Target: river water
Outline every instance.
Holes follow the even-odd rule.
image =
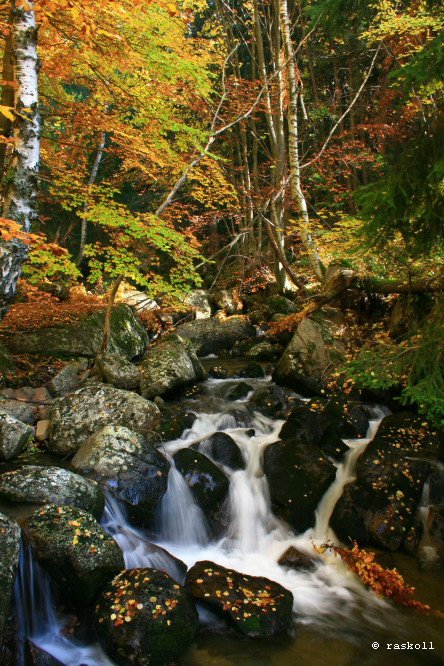
[[[185,431],[180,439],[164,443],[161,449],[172,463],[168,481],[168,489],[158,508],[154,534],[148,535],[130,524],[123,506],[109,494],[102,524],[115,538],[123,551],[127,568],[147,566],[166,570],[180,583],[183,573],[163,549],[191,566],[198,560],[209,560],[248,574],[265,576],[291,590],[294,596],[294,626],[291,635],[264,640],[247,640],[232,633],[207,611],[200,610],[202,629],[197,639],[180,661],[185,666],[227,666],[233,664],[268,666],[342,664],[391,664],[396,653],[396,662],[410,664],[444,663],[443,620],[396,609],[367,590],[336,556],[325,554],[314,571],[297,571],[283,568],[276,563],[290,545],[313,555],[313,543],[323,544],[327,539],[339,543],[329,525],[329,519],[346,483],[352,481],[358,459],[376,433],[380,420],[388,411],[375,405],[366,439],[345,440],[349,448],[342,463],[337,465],[336,479],[319,503],[312,528],[298,536],[271,511],[267,482],[262,470],[263,451],[267,445],[277,440],[283,422],[248,410],[247,399],[231,401],[226,396],[237,382],[230,380],[209,380],[204,385],[204,393],[184,403],[198,416],[191,429]],[[23,552],[16,592],[20,632],[67,666],[108,666],[112,663],[97,644],[85,639],[81,642],[63,636],[64,619],[57,616],[50,580],[28,553]],[[229,495],[225,508],[224,531],[215,539],[187,484],[172,462],[172,456],[180,449],[198,444],[201,453],[207,453],[206,439],[215,432],[226,432],[240,446],[246,469],[235,471],[222,466],[230,481]],[[437,573],[419,572],[412,558],[397,555],[394,562],[411,582],[420,581],[418,595],[421,600],[439,607]],[[393,652],[386,645],[409,642],[422,648]],[[247,380],[252,386],[265,385],[272,380]],[[19,655],[18,666],[24,666],[24,657]]]

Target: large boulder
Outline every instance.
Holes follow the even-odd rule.
[[[273,378],[277,383],[291,388],[307,396],[313,396],[320,395],[324,389],[324,379],[326,374],[331,373],[345,358],[345,348],[340,339],[341,328],[326,318],[320,318],[316,321],[310,318],[305,318],[299,325],[294,335],[274,370]]]
[[[197,503],[206,514],[211,513],[217,510],[227,496],[229,487],[229,481],[225,474],[206,456],[189,448],[185,448],[178,451],[174,456],[174,462],[179,472],[183,475],[193,494]]]
[[[98,484],[94,481],[85,478],[66,469],[55,467],[44,467],[32,465],[24,465],[22,468],[1,474],[0,479],[0,498],[15,503],[44,504],[60,504],[74,506],[92,513],[97,519],[101,518],[105,504],[104,496]]]
[[[240,632],[250,637],[267,637],[288,631],[292,623],[292,617],[293,597],[292,593],[277,583],[266,578],[247,575],[223,567],[210,561],[199,561],[189,571],[186,578],[186,587],[194,598],[225,618]]]
[[[197,634],[199,626],[198,614],[192,600],[185,590],[165,573],[149,568],[137,568],[121,572],[101,593],[97,600],[95,611],[96,628],[99,639],[105,650],[115,662],[126,666],[129,662],[138,666],[148,666],[169,664],[177,660]]]
[[[137,391],[140,386],[140,369],[125,358],[125,357],[107,352],[96,357],[96,368],[102,380],[107,383],[111,384],[116,388],[132,391]]]
[[[178,335],[170,335],[154,347],[150,349],[140,367],[141,373],[141,390],[144,397],[149,399],[166,394],[196,382],[202,381],[206,378],[206,374],[195,353],[187,341],[182,340]]]
[[[218,319],[214,318],[186,323],[179,326],[177,330],[180,336],[189,340],[193,343],[196,352],[198,356],[205,356],[211,354],[217,354],[220,350],[232,349],[234,345],[237,341],[256,336],[256,328],[244,317],[230,317],[226,319]]]
[[[160,424],[160,414],[156,405],[134,393],[99,384],[85,387],[57,400],[51,412],[50,421],[50,436],[48,447],[52,452],[62,455],[72,454],[76,452],[85,441],[93,434],[108,425],[116,425],[128,427],[132,430],[139,433],[150,433],[157,430]]]
[[[10,610],[11,597],[19,561],[19,556],[21,533],[19,525],[7,517],[0,513],[0,588],[1,592],[0,599],[0,646],[2,645],[3,633],[6,619]]]
[[[32,427],[20,421],[2,409],[0,409],[0,462],[7,461],[18,455],[24,448],[27,442],[34,432]]]
[[[264,451],[264,470],[268,482],[271,500],[275,511],[299,532],[303,532],[314,524],[314,512],[320,500],[335,478],[336,474],[336,468],[332,462],[325,458],[319,448],[301,439],[289,439],[271,444]]]
[[[422,418],[408,412],[394,414],[384,418],[374,439],[368,446],[358,462],[356,482],[347,487],[338,502],[332,516],[332,526],[342,540],[356,540],[363,545],[371,545],[394,551],[401,547],[410,531],[415,528],[415,518],[421,499],[424,484],[430,474],[431,466],[427,459],[435,459],[440,453],[441,444],[439,433],[428,425]]]
[[[97,479],[106,482],[109,488],[116,497],[124,501],[144,516],[151,517],[152,513],[167,489],[167,482],[170,465],[164,456],[145,438],[141,435],[121,426],[106,426],[84,442],[72,460],[73,467],[84,472],[93,473]]]
[[[66,326],[35,329],[31,331],[21,331],[10,334],[2,334],[2,342],[11,353],[20,353],[39,354],[61,358],[80,357],[86,357],[93,358],[100,351],[102,343],[105,311],[101,310]],[[108,352],[122,355],[129,359],[140,356],[145,352],[148,342],[148,337],[144,328],[127,305],[121,304],[113,308],[111,320],[111,330],[108,347]]]
[[[92,515],[76,507],[50,505],[36,512],[25,522],[24,531],[26,538],[31,545],[35,556],[66,594],[81,603],[91,602],[102,587],[115,575],[124,568],[123,556],[117,543],[98,523]]]

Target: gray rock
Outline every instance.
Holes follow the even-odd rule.
[[[277,315],[282,316],[287,316],[297,311],[297,307],[295,303],[289,299],[283,296],[277,295],[268,297],[265,301],[265,305],[268,311],[268,314],[270,318]]]
[[[81,357],[93,358],[99,353],[102,343],[105,312],[99,311],[68,326],[37,329],[31,331],[17,332],[13,334],[3,334],[1,341],[11,353],[18,353],[41,354],[58,358]],[[148,337],[144,328],[127,305],[121,304],[114,307],[111,320],[111,332],[108,349],[110,353],[120,354],[130,359],[141,355],[145,352],[148,342]]]
[[[34,432],[33,428],[17,419],[2,409],[0,409],[0,461],[7,461],[18,455],[24,448],[28,439],[32,436]]]
[[[73,468],[87,472],[91,472],[99,479],[106,482],[114,495],[136,509],[141,514],[151,517],[155,508],[167,489],[168,474],[170,466],[165,457],[150,443],[141,435],[121,426],[107,426],[90,437],[81,447],[72,460]]]
[[[0,597],[0,647],[2,643],[5,621],[10,609],[11,596],[18,566],[20,545],[21,531],[19,525],[0,513],[0,588],[1,592]]]
[[[160,413],[156,405],[134,393],[114,388],[108,385],[91,385],[77,391],[57,400],[51,412],[50,436],[48,448],[55,453],[63,455],[75,453],[86,440],[94,433],[109,425],[119,425],[129,427],[135,432],[146,433],[157,431],[160,424]]]
[[[251,349],[246,352],[245,356],[250,359],[266,361],[273,360],[279,357],[280,353],[282,353],[283,347],[278,345],[274,345],[267,341],[263,341],[258,344],[254,345]]]
[[[185,302],[192,307],[196,320],[203,319],[207,319],[211,317],[211,306],[208,299],[207,293],[203,290],[193,290],[185,297]]]
[[[219,290],[215,292],[211,295],[212,299],[216,306],[225,312],[229,315],[232,315],[241,313],[243,309],[243,304],[238,291],[233,289],[234,290]]]
[[[38,405],[21,401],[7,397],[5,389],[0,395],[0,409],[6,412],[15,418],[24,423],[31,425],[35,423],[38,417]]]
[[[256,328],[244,317],[231,317],[227,319],[218,319],[214,318],[185,323],[179,326],[177,331],[180,336],[186,338],[192,342],[198,356],[205,356],[209,354],[214,354],[224,349],[232,349],[234,345],[237,341],[256,336]]]
[[[138,367],[134,365],[125,358],[116,354],[104,353],[96,357],[96,366],[102,379],[117,388],[134,391],[138,390],[140,386],[140,371]]]
[[[88,511],[99,519],[103,513],[104,503],[104,496],[98,484],[94,481],[85,478],[66,469],[55,467],[43,467],[31,465],[25,465],[20,469],[0,474],[0,498],[13,502],[36,504],[56,504],[71,505]]]
[[[205,379],[206,375],[195,353],[186,342],[176,335],[171,335],[149,350],[146,357],[140,367],[141,373],[141,391],[143,396],[150,399]]]
[[[69,363],[56,375],[52,379],[48,384],[48,388],[51,394],[56,397],[60,397],[79,389],[82,374],[86,371],[88,363],[85,358],[82,360]]]
[[[35,557],[46,569],[67,595],[82,603],[91,602],[102,587],[120,571],[124,568],[123,556],[116,541],[104,531],[92,515],[80,509],[70,506],[56,506],[50,505],[34,513],[25,523],[24,530],[26,538],[32,546]]]

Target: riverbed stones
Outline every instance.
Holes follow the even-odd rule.
[[[227,476],[207,456],[191,449],[185,448],[178,451],[173,457],[177,469],[184,477],[194,496],[196,501],[205,514],[211,513],[217,509],[227,497],[229,486],[229,482]]]
[[[244,635],[251,637],[268,637],[288,631],[292,622],[292,615],[293,597],[292,593],[277,583],[266,578],[247,575],[221,566],[211,561],[199,561],[188,572],[186,579],[186,587],[195,599],[217,613],[222,615],[228,622]]]
[[[18,455],[25,447],[30,438],[34,433],[34,429],[30,426],[20,421],[2,409],[0,409],[0,462],[10,460]]]
[[[271,500],[275,511],[279,515],[298,531],[303,532],[314,524],[314,512],[320,500],[335,478],[336,468],[332,462],[325,458],[319,448],[301,439],[288,439],[271,444],[264,451],[264,471],[268,482]]]
[[[99,640],[112,659],[125,666],[129,663],[139,666],[148,666],[169,664],[176,661],[197,634],[199,626],[198,614],[191,598],[184,588],[166,574],[157,570],[148,568],[138,568],[121,572],[103,590],[97,600],[95,608],[95,622]]]
[[[116,388],[131,391],[137,391],[140,386],[140,369],[129,361],[123,356],[106,352],[101,354],[96,357],[96,367],[101,379],[107,383],[111,384]]]
[[[198,356],[206,356],[210,354],[216,354],[222,350],[231,350],[236,342],[248,338],[254,338],[256,335],[256,330],[246,317],[236,316],[223,319],[212,318],[190,322],[178,326],[177,332],[182,337],[189,339],[193,344],[196,352]]]
[[[407,536],[415,526],[415,516],[420,503],[424,484],[430,474],[431,466],[427,459],[432,459],[440,455],[440,438],[438,432],[420,417],[409,413],[397,413],[384,418],[375,437],[366,449],[358,463],[355,483],[347,487],[338,502],[332,516],[332,527],[342,540],[356,540],[363,545],[374,545],[393,551],[398,550],[403,544]]]
[[[202,381],[206,378],[206,374],[190,344],[177,335],[170,335],[161,342],[150,349],[140,367],[141,373],[141,391],[144,398],[152,399],[157,396],[162,396],[197,382]]]
[[[57,400],[51,412],[50,435],[48,447],[52,452],[62,455],[74,454],[86,440],[93,434],[108,425],[125,426],[138,433],[151,433],[157,431],[160,424],[160,412],[155,404],[134,393],[115,388],[108,385],[97,384],[85,387]]]
[[[27,353],[62,358],[84,357],[93,359],[100,351],[103,339],[103,330],[105,314],[105,310],[100,310],[67,326],[35,329],[31,331],[21,331],[10,334],[2,334],[2,342],[11,353],[22,353],[25,349]],[[141,356],[145,351],[148,344],[148,337],[146,331],[128,306],[124,304],[120,304],[113,307],[111,322],[111,328],[108,349],[110,353],[119,354],[129,359]]]
[[[25,465],[19,469],[0,474],[0,498],[15,503],[42,504],[61,504],[74,506],[90,512],[98,519],[102,516],[104,505],[104,496],[98,484],[94,481],[83,477],[68,470],[53,466],[47,467],[32,465]]]
[[[21,533],[19,525],[4,515],[0,513],[0,588],[1,592],[0,597],[0,647],[2,644],[4,627],[6,619],[9,613],[12,593],[19,561],[19,556]]]
[[[106,426],[84,442],[72,460],[73,467],[84,472],[91,473],[99,480],[106,483],[113,495],[146,516],[151,517],[152,513],[167,489],[167,482],[170,465],[166,459],[145,437],[122,426]]]
[[[24,530],[26,538],[32,546],[35,557],[47,570],[52,577],[61,587],[65,595],[83,603],[92,601],[100,589],[116,574],[124,568],[123,556],[117,543],[109,534],[105,532],[91,514],[72,506],[56,506],[50,505],[34,513],[25,523]]]

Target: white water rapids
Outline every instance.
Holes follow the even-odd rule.
[[[206,383],[207,395],[188,404],[198,416],[191,429],[186,431],[181,438],[164,444],[161,450],[171,459],[178,450],[200,442],[201,452],[207,453],[204,441],[214,432],[221,431],[230,435],[240,448],[246,465],[244,470],[235,471],[219,465],[230,479],[229,495],[225,508],[225,533],[212,540],[203,514],[184,479],[173,464],[169,474],[168,490],[159,505],[154,536],[150,536],[130,525],[122,506],[109,495],[103,525],[114,537],[123,551],[127,568],[148,566],[167,570],[178,581],[182,573],[164,549],[190,566],[199,560],[210,560],[244,573],[263,576],[278,582],[293,593],[295,621],[304,624],[332,626],[339,621],[350,622],[363,608],[371,610],[371,622],[378,623],[378,610],[385,604],[365,589],[337,558],[326,554],[313,571],[297,571],[278,566],[278,560],[291,544],[307,554],[313,554],[313,542],[320,544],[330,539],[338,543],[329,526],[330,517],[345,485],[352,480],[358,459],[375,434],[380,420],[387,412],[381,408],[375,408],[366,439],[345,441],[350,449],[337,467],[336,479],[320,501],[312,528],[299,535],[274,515],[271,508],[266,477],[262,470],[263,453],[266,446],[278,440],[283,421],[273,420],[258,413],[249,412],[244,401],[229,402],[225,397],[233,385],[233,380],[211,380]],[[18,606],[21,610],[21,629],[33,642],[68,666],[107,666],[112,663],[97,645],[80,645],[69,639],[59,637],[63,622],[55,616],[48,578],[30,558],[23,567],[18,587]],[[268,380],[247,380],[253,385],[264,385]],[[31,627],[27,618],[30,614],[35,618]]]

